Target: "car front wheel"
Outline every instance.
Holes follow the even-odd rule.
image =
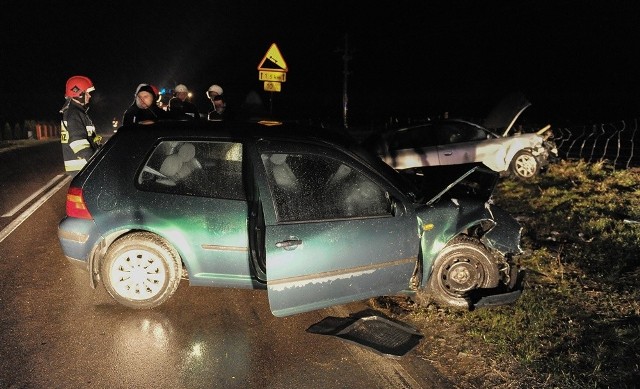
[[[146,309],[159,306],[171,297],[178,287],[181,273],[181,263],[179,255],[167,242],[158,236],[147,232],[138,232],[127,235],[115,241],[108,250],[106,255],[101,264],[100,273],[106,289],[115,300],[126,306],[137,309]]]
[[[537,160],[533,155],[534,154],[524,150],[517,152],[511,162],[511,170],[513,174],[519,178],[524,179],[529,179],[539,174],[541,167]]]
[[[491,261],[489,252],[476,240],[466,237],[459,237],[443,249],[435,260],[429,280],[429,293],[436,302],[453,307],[468,308],[469,304],[466,295],[473,290],[480,288],[495,288],[499,282],[499,274],[497,266]]]

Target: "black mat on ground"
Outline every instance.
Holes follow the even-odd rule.
[[[375,311],[367,310],[346,318],[334,317],[330,316],[309,327],[306,332],[324,335],[333,335],[350,342],[367,348],[381,355],[394,358],[400,358],[416,347],[419,343],[423,336],[414,328],[404,323],[394,321]]]

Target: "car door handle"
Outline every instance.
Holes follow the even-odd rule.
[[[286,250],[292,250],[296,248],[300,245],[302,244],[302,240],[296,238],[292,238],[278,242],[275,244],[277,248],[283,248]]]
[[[451,156],[453,153],[453,151],[449,150],[450,151],[445,151],[442,153],[446,156]]]

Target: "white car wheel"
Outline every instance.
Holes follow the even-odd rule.
[[[133,233],[115,241],[110,247],[102,263],[101,270],[101,275],[106,289],[114,299],[124,305],[134,308],[142,309],[155,307],[161,304],[171,297],[179,285],[181,270],[179,255],[164,240],[150,233]]]
[[[540,170],[540,166],[538,162],[534,156],[530,152],[526,151],[519,151],[514,157],[512,161],[511,168],[512,173],[515,174],[518,178],[527,179],[531,178],[537,175]]]

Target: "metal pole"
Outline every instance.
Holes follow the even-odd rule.
[[[348,38],[348,34],[345,34],[345,47],[343,57],[342,55],[343,61],[343,124],[344,128],[348,128],[348,78],[349,74],[348,65],[348,61],[352,58],[349,53]]]
[[[270,104],[269,113],[270,111],[270,116],[274,115],[273,114],[273,92],[270,92],[270,99],[269,97]]]

